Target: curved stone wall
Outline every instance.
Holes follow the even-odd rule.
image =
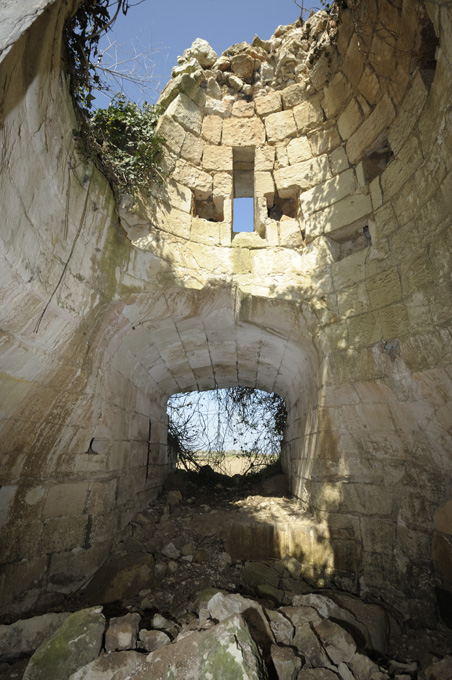
[[[76,123],[60,66],[63,3],[30,0],[29,25],[11,16],[17,37],[2,54],[0,77],[3,85],[2,244],[2,458],[0,498],[4,565],[0,585],[6,605],[26,609],[45,591],[70,591],[84,582],[105,559],[125,523],[156,494],[169,465],[166,449],[166,398],[175,392],[243,384],[278,392],[286,399],[289,415],[282,462],[305,512],[318,526],[302,544],[306,574],[319,583],[332,582],[355,592],[367,590],[396,604],[413,618],[434,616],[433,588],[452,589],[450,497],[451,403],[450,277],[451,265],[451,10],[441,4],[364,0],[343,10],[337,22],[320,13],[304,24],[278,28],[271,40],[235,45],[218,59],[209,46],[197,42],[183,56],[160,100],[166,108],[158,127],[166,139],[164,163],[168,178],[137,200],[124,196],[118,213],[106,180],[78,156],[71,133]],[[232,200],[242,195],[254,198],[254,233],[232,233]]]

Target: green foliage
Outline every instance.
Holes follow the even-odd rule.
[[[108,167],[108,174],[118,188],[127,189],[132,192],[147,185],[151,179],[162,178],[162,171],[159,165],[159,159],[163,138],[156,134],[155,130],[159,117],[159,109],[145,102],[142,107],[133,102],[129,101],[122,95],[117,95],[106,109],[96,109],[89,122],[90,134],[95,145],[101,154],[103,165]]]
[[[73,98],[80,109],[86,112],[92,109],[92,103],[94,98],[93,89],[102,89],[101,79],[98,70],[98,63],[95,59],[98,55],[99,40],[112,26],[120,11],[126,14],[129,8],[129,0],[115,0],[116,8],[114,14],[110,18],[110,6],[111,0],[85,0],[73,16],[67,20],[64,29],[64,34],[69,71],[71,79],[71,91]]]

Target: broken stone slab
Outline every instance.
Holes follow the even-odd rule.
[[[360,653],[356,653],[349,663],[348,665],[357,680],[369,680],[373,673],[379,672],[379,667],[368,657]]]
[[[102,604],[134,597],[143,588],[148,587],[154,576],[154,560],[153,555],[141,553],[129,554],[106,563],[96,572],[84,591],[87,601],[92,604]]]
[[[338,680],[339,676],[334,672],[328,669],[324,668],[314,668],[310,669],[304,669],[300,671],[297,677],[297,680]]]
[[[19,656],[26,654],[30,655],[49,637],[62,625],[70,613],[49,613],[44,615],[19,620],[9,625],[0,625],[0,638],[1,642],[0,651],[0,661],[11,660]]]
[[[93,607],[76,612],[67,617],[63,624],[46,640],[40,645],[31,658],[22,680],[67,680],[69,676],[98,657],[101,649],[105,627],[105,618],[102,613],[102,607]]]
[[[241,579],[248,585],[253,588],[263,584],[267,584],[277,588],[279,584],[280,577],[277,571],[265,564],[257,562],[246,562],[241,574]]]
[[[154,651],[170,643],[171,639],[165,632],[158,630],[150,630],[142,629],[139,633],[139,646],[144,649],[148,652]]]
[[[300,562],[296,558],[292,556],[285,556],[282,561],[285,567],[290,574],[294,579],[299,579],[302,574],[302,566]]]
[[[244,619],[240,614],[235,614],[207,631],[199,633],[195,632],[179,641],[151,653],[148,657],[148,670],[137,674],[134,680],[148,680],[150,676],[154,680],[168,680],[172,678],[184,678],[184,680],[199,680],[199,678],[211,678],[217,680],[226,680],[230,678],[239,678],[245,680],[267,680],[268,676],[261,655]]]
[[[355,618],[359,628],[366,638],[365,650],[375,650],[385,655],[388,649],[389,623],[388,614],[383,608],[376,604],[365,602],[359,598],[349,595],[341,593],[331,593],[333,599],[342,609],[347,611]]]
[[[257,593],[262,597],[271,600],[277,604],[282,604],[284,601],[285,595],[284,591],[273,586],[268,584],[264,584],[257,586]]]
[[[328,596],[314,593],[303,595],[296,595],[292,601],[293,605],[313,606],[322,618],[333,618],[337,622],[343,621],[349,624],[348,630],[354,634],[355,640],[359,645],[367,650],[374,650],[384,654],[387,649],[387,621],[386,612],[376,605],[369,605],[351,596],[333,595],[340,603],[344,602],[344,607]],[[359,620],[353,610],[359,611]],[[369,629],[366,624],[366,620],[369,624]],[[368,616],[364,615],[365,610]]]
[[[290,620],[278,611],[267,609],[266,608],[265,613],[269,621],[270,627],[274,635],[276,642],[288,646],[291,644],[295,629]]]
[[[146,658],[143,654],[131,651],[125,652],[114,652],[99,657],[90,663],[84,666],[70,676],[69,680],[128,680],[132,677],[135,677],[135,673],[147,669]]]
[[[343,663],[350,662],[356,651],[356,645],[351,635],[337,624],[327,619],[323,619],[320,623],[314,626],[316,632],[324,648],[332,662],[337,666]]]
[[[270,651],[272,660],[277,674],[278,680],[296,680],[298,672],[301,668],[302,664],[301,658],[296,655],[293,649],[289,647],[279,647],[276,645],[272,645]]]
[[[318,638],[312,629],[310,623],[306,623],[296,629],[292,643],[304,657],[307,664],[312,667],[333,668],[333,665],[322,646]]]
[[[133,650],[136,648],[140,620],[141,616],[137,613],[130,613],[120,617],[115,617],[111,619],[105,635],[105,648],[107,652]]]
[[[207,608],[212,618],[220,622],[237,613],[242,615],[248,626],[254,639],[260,647],[267,647],[275,641],[271,628],[268,622],[263,609],[260,604],[251,599],[242,596],[238,594],[230,594],[216,593],[207,603]]]
[[[174,544],[174,543],[171,542],[164,546],[164,547],[161,552],[166,557],[170,559],[177,559],[180,555],[181,554]]]

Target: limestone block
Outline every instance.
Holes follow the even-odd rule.
[[[164,182],[160,183],[154,182],[151,186],[150,192],[152,197],[163,203],[169,204],[175,208],[187,213],[191,213],[192,199],[192,193],[187,187],[179,184],[172,179],[168,179]],[[137,201],[135,207],[131,210],[135,209],[138,216],[142,216],[147,214],[147,199],[141,197]]]
[[[185,137],[181,150],[180,154],[182,158],[195,165],[199,164],[203,153],[204,145],[202,140],[198,137],[187,131]]]
[[[341,140],[336,125],[330,125],[329,127],[316,131],[310,135],[309,139],[313,155],[319,155],[330,152],[341,144]]]
[[[362,122],[362,113],[357,101],[354,97],[342,112],[338,119],[338,131],[343,140],[347,140],[349,138]]]
[[[100,653],[105,625],[105,617],[101,614],[102,607],[95,607],[76,612],[70,615],[51,637],[44,641],[32,656],[23,676],[25,680],[39,680],[51,677],[55,680],[66,680],[73,673],[96,658]]]
[[[255,151],[255,171],[273,171],[274,167],[275,159],[275,147],[265,146],[258,146]]]
[[[204,243],[209,245],[220,246],[219,224],[200,218],[193,218],[191,232],[191,240],[200,243]]]
[[[340,147],[331,152],[330,157],[329,155],[331,168],[333,175],[339,174],[345,170],[350,167],[347,156],[343,147]]]
[[[384,200],[388,200],[389,197],[397,194],[404,184],[408,181],[423,162],[423,155],[416,137],[411,137],[404,145],[396,158],[391,161],[381,177],[381,184]]]
[[[370,214],[372,210],[370,196],[363,194],[356,194],[345,198],[320,212],[306,221],[306,233],[311,236],[322,233],[334,235],[334,232],[347,226],[354,225],[362,220]]]
[[[405,304],[394,304],[379,310],[379,316],[380,320],[381,332],[383,338],[394,338],[403,336],[409,333],[410,328],[408,312]]]
[[[255,172],[255,196],[263,196],[267,198],[273,198],[275,190],[274,181],[271,172]]]
[[[192,73],[184,73],[169,81],[163,90],[158,100],[158,105],[165,109],[181,94],[190,97],[196,97],[200,83],[203,78],[202,68]]]
[[[272,645],[270,651],[271,656],[278,678],[282,680],[298,677],[298,672],[301,668],[302,662],[300,657],[296,656],[294,651],[289,647],[279,647],[276,645]]]
[[[298,129],[303,133],[304,133],[308,130],[318,127],[323,123],[324,117],[323,111],[317,98],[312,97],[312,98],[296,106],[293,110],[295,121]]]
[[[30,655],[49,637],[62,625],[69,615],[69,613],[65,612],[63,613],[50,613],[43,615],[19,620],[10,625],[0,625],[0,638],[2,641],[2,647],[0,651],[0,661],[11,659],[26,654]]]
[[[337,116],[340,111],[344,110],[345,107],[352,94],[352,89],[349,81],[342,72],[338,72],[333,78],[329,84],[324,90],[324,97],[322,101],[322,105],[326,115],[329,119]]]
[[[337,296],[340,317],[345,318],[360,314],[367,313],[370,309],[369,300],[365,283],[361,283],[357,285],[338,292]]]
[[[335,665],[342,663],[348,663],[352,658],[357,650],[356,645],[351,635],[339,625],[328,619],[324,619],[319,623],[314,626],[317,634],[319,637],[326,652]]]
[[[294,191],[298,189],[304,190],[309,188],[318,183],[322,182],[330,177],[330,173],[327,156],[325,155],[313,158],[311,160],[300,163],[275,171],[274,176],[276,187],[281,198],[291,197]]]
[[[149,630],[141,629],[139,635],[140,642],[139,646],[143,648],[148,652],[154,651],[170,643],[171,639],[165,632],[158,630]]]
[[[233,185],[233,180],[232,173],[220,172],[215,173],[213,180],[213,191],[215,196],[232,197]]]
[[[71,550],[77,547],[84,545],[85,539],[86,529],[88,518],[85,514],[79,517],[60,517],[47,519],[44,523],[41,539],[41,553],[46,554],[57,552],[62,552],[66,550]]]
[[[183,54],[184,60],[188,61],[191,59],[196,59],[203,68],[209,68],[217,61],[218,57],[216,53],[207,41],[200,38],[197,38],[192,44],[190,48],[186,49]]]
[[[290,141],[287,147],[288,158],[291,166],[296,164],[310,159],[312,155],[311,148],[310,144],[306,136],[301,136]]]
[[[342,71],[351,83],[352,85],[356,87],[360,81],[363,69],[363,55],[357,34],[353,32],[342,66]]]
[[[265,125],[267,136],[267,140],[271,143],[284,140],[284,139],[292,137],[297,132],[297,128],[292,111],[281,111],[279,112],[268,115],[265,119]]]
[[[291,246],[302,245],[302,236],[299,222],[295,219],[282,219],[280,222],[280,243],[283,247],[284,245]]]
[[[51,517],[78,515],[82,514],[84,509],[88,490],[88,482],[70,482],[50,487],[47,496],[43,512],[45,518]]]
[[[380,177],[375,177],[370,184],[369,187],[372,203],[373,210],[376,211],[383,204],[383,200],[380,182]]]
[[[391,100],[388,95],[385,95],[376,106],[370,115],[352,135],[347,142],[346,149],[348,157],[351,163],[357,163],[363,155],[365,151],[369,151],[373,143],[379,136],[391,123],[395,115],[394,107]]]
[[[258,648],[243,617],[239,614],[235,614],[207,631],[193,633],[171,645],[166,646],[148,655],[147,662],[148,672],[157,680],[167,677],[176,676],[183,678],[219,678],[223,675],[225,667],[232,678],[252,678],[256,680],[264,680],[267,674]]]
[[[382,336],[378,315],[374,313],[365,313],[351,318],[348,322],[349,346],[353,348],[358,348],[372,345],[380,340]]]
[[[251,81],[254,71],[254,59],[247,54],[242,53],[232,57],[231,62],[232,72],[241,79],[247,82]]]
[[[244,100],[238,100],[233,103],[232,112],[232,116],[239,117],[244,117],[248,118],[254,116],[254,102],[248,102]]]
[[[173,175],[174,180],[192,189],[196,196],[202,200],[204,200],[208,198],[212,192],[213,183],[211,175],[189,164],[182,160],[178,160]]]
[[[231,146],[258,146],[264,144],[265,140],[265,131],[263,123],[257,118],[229,118],[223,121],[223,144]]]
[[[366,66],[359,82],[358,89],[370,105],[374,106],[381,96],[381,89],[379,80],[372,68]]]
[[[255,99],[255,104],[256,112],[259,116],[263,116],[281,111],[282,109],[281,94],[277,91],[260,96]]]
[[[196,105],[191,99],[181,92],[170,104],[167,109],[166,114],[171,117],[186,130],[195,134],[200,135],[202,124],[202,115],[197,105]]]
[[[428,94],[427,88],[418,70],[414,76],[410,88],[397,112],[397,116],[389,131],[389,143],[394,153],[397,154],[410,134],[422,110]]]
[[[202,163],[205,170],[217,172],[232,172],[233,168],[233,157],[232,148],[223,146],[219,147],[211,145],[206,145],[204,149],[203,159]]]
[[[145,673],[147,668],[146,658],[143,654],[133,651],[126,652],[114,652],[102,655],[90,663],[85,665],[75,673],[70,676],[69,680],[108,680],[118,680],[127,678],[138,677],[138,674]]]
[[[118,651],[132,650],[136,648],[140,620],[141,616],[137,613],[130,613],[120,617],[111,617],[108,628],[105,634],[105,649],[107,653]]]
[[[159,119],[156,129],[156,133],[164,138],[166,147],[176,155],[179,155],[184,141],[186,132],[175,120],[165,113]]]
[[[289,160],[287,150],[287,146],[284,144],[280,144],[276,146],[276,166],[278,169],[285,168],[289,165]]]
[[[201,134],[209,143],[214,144],[220,144],[221,140],[222,132],[223,122],[221,117],[216,115],[208,115],[203,118]]]
[[[356,187],[356,182],[354,172],[350,169],[318,185],[307,191],[300,194],[300,204],[305,216],[331,205],[353,193]]]
[[[288,86],[281,92],[283,104],[284,109],[291,109],[305,101],[307,97],[306,89],[306,85],[303,83],[297,83]]]
[[[378,309],[398,301],[401,299],[401,284],[398,269],[395,267],[378,274],[367,280],[367,287],[370,304],[373,309]]]

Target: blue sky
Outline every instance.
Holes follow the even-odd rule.
[[[136,45],[138,49],[153,50],[152,59],[155,63],[156,87],[155,99],[171,77],[171,68],[177,64],[177,58],[198,37],[207,40],[219,55],[232,44],[243,41],[251,42],[256,33],[263,39],[269,39],[278,25],[291,23],[297,20],[301,11],[292,0],[229,0],[223,3],[216,0],[152,0],[145,0],[129,9],[127,16],[119,16],[109,37],[119,44]],[[312,7],[318,4],[312,0],[305,0],[305,7]],[[129,97],[140,100],[140,95],[130,90]],[[140,1],[131,0],[132,4]],[[106,104],[99,101],[101,106]]]

